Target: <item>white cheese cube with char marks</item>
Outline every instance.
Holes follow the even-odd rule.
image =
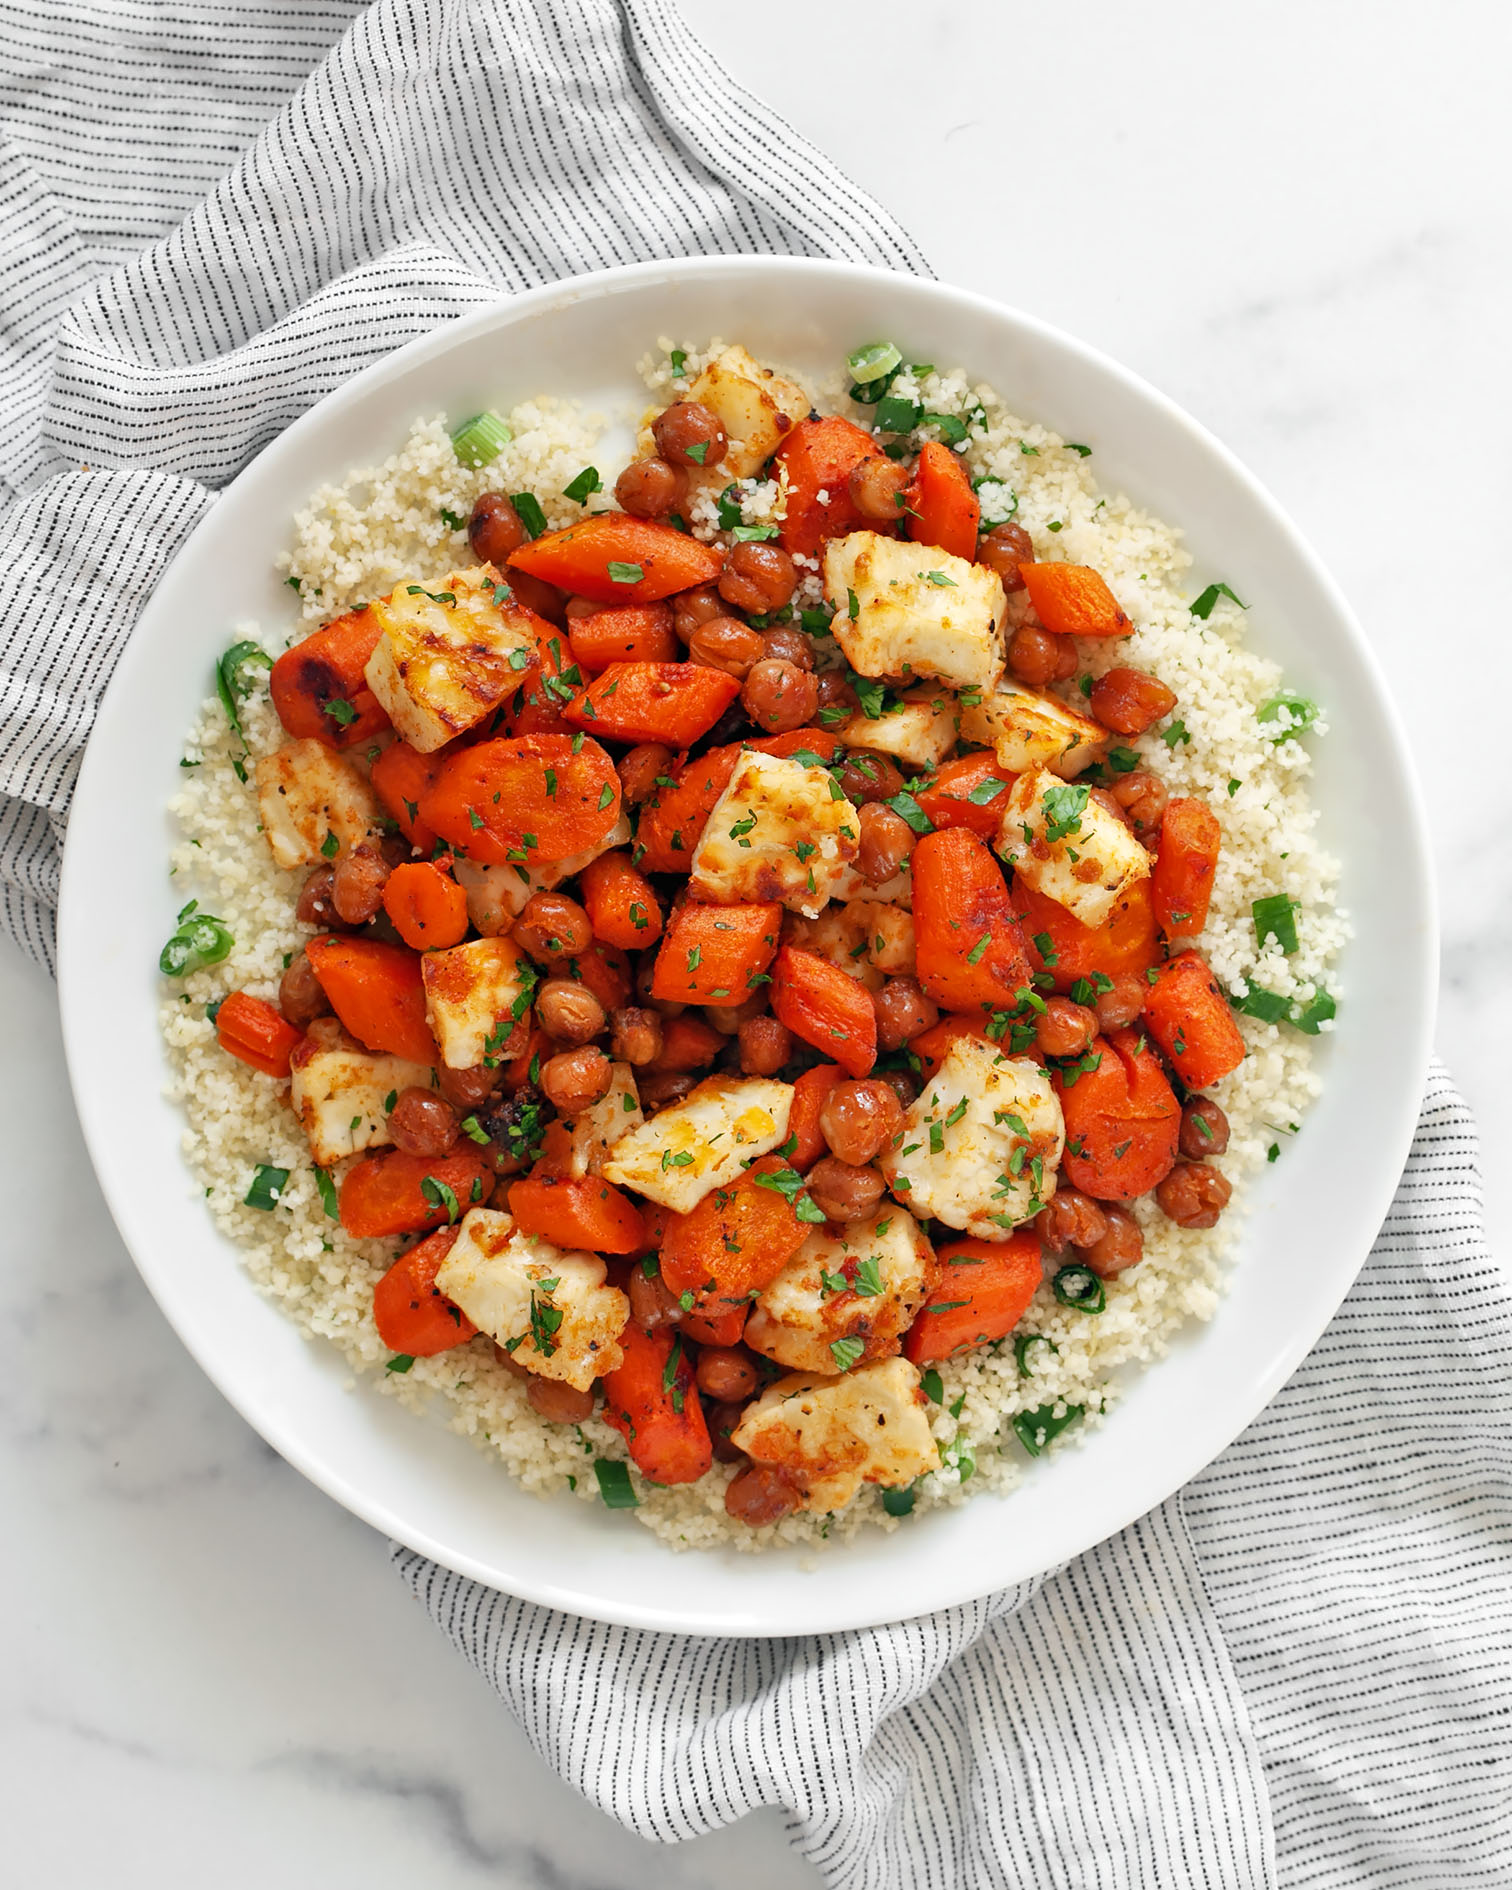
[[[823,563],[826,594],[835,612],[831,629],[853,670],[870,677],[934,678],[957,687],[994,688],[1006,665],[1002,627],[1007,603],[1000,578],[992,570],[935,548],[862,530],[827,542]]]
[[[496,588],[479,567],[426,586],[408,579],[370,607],[383,631],[365,668],[365,679],[403,739],[420,753],[432,753],[494,711],[520,685],[536,653],[526,614],[506,599],[495,603]]]
[[[603,841],[563,860],[531,866],[515,863],[488,864],[455,858],[454,875],[465,891],[471,925],[487,938],[509,931],[533,892],[551,889],[576,874],[604,852],[628,845],[633,835],[628,818],[623,814]]]
[[[926,684],[909,689],[899,696],[887,691],[884,712],[874,717],[858,712],[837,730],[848,747],[876,750],[917,768],[934,768],[947,757],[956,743],[958,731],[958,699],[940,684]]]
[[[315,1163],[325,1168],[366,1149],[391,1144],[388,1117],[395,1097],[408,1087],[432,1087],[432,1069],[395,1056],[368,1051],[341,1029],[334,1018],[321,1018],[315,1022],[291,1055],[290,1105],[306,1133]]]
[[[854,860],[859,850],[859,816],[826,769],[748,749],[739,756],[729,783],[713,808],[695,848],[690,871],[690,892],[695,899],[724,904],[780,902],[811,917],[825,907],[841,869]]]
[[[811,404],[803,389],[757,362],[742,346],[729,346],[707,366],[688,388],[686,398],[701,403],[718,417],[728,437],[727,451],[716,467],[708,468],[708,478],[722,485],[731,480],[754,476],[774,453],[791,427],[808,414]]]
[[[787,1138],[793,1086],[766,1078],[709,1077],[697,1085],[681,1102],[666,1107],[618,1142],[603,1165],[604,1177],[678,1213],[690,1212],[711,1189],[733,1183],[756,1158],[772,1151]]]
[[[839,875],[833,897],[836,902],[854,902],[858,900],[875,903],[879,902],[912,910],[912,882],[910,861],[905,860],[897,873],[882,885],[873,887],[862,876],[854,865],[849,866]]]
[[[845,1375],[795,1374],[779,1380],[747,1408],[731,1439],[756,1462],[780,1466],[803,1493],[803,1509],[820,1513],[834,1512],[849,1502],[865,1482],[900,1488],[941,1467],[917,1368],[899,1356],[860,1366]]]
[[[562,1160],[567,1174],[575,1178],[602,1174],[611,1150],[627,1135],[645,1123],[632,1066],[625,1062],[612,1062],[610,1087],[600,1100],[569,1121],[562,1120],[552,1128],[561,1128],[565,1145]]]
[[[1056,696],[1037,691],[1005,678],[995,691],[964,696],[959,708],[962,739],[994,748],[998,765],[1011,774],[1042,766],[1070,779],[1104,753],[1109,737],[1104,727],[1073,709]]]
[[[827,1226],[813,1230],[793,1258],[759,1296],[746,1325],[743,1339],[751,1348],[793,1371],[833,1373],[839,1368],[892,1355],[932,1288],[935,1264],[932,1246],[909,1211],[889,1202],[875,1213],[834,1230]]]
[[[912,911],[905,907],[874,899],[854,899],[847,908],[861,929],[866,961],[885,977],[912,976],[916,969],[915,933]]]
[[[814,919],[790,913],[783,922],[782,942],[809,952],[840,968],[874,992],[881,989],[885,979],[872,963],[868,954],[869,933],[864,915],[857,910],[857,902],[832,904]]]
[[[1064,1141],[1064,1123],[1060,1103],[1045,1069],[1030,1059],[1009,1057],[978,1037],[961,1037],[952,1044],[938,1072],[905,1113],[901,1136],[878,1162],[893,1194],[921,1219],[935,1218],[980,1239],[1003,1241],[1052,1197]]]
[[[382,831],[383,811],[366,778],[352,762],[312,738],[288,742],[256,763],[255,784],[261,822],[276,864],[284,868],[325,864]]]
[[[564,1251],[541,1238],[522,1234],[508,1213],[475,1207],[462,1218],[455,1241],[436,1275],[436,1287],[478,1327],[507,1349],[516,1364],[537,1375],[587,1390],[598,1376],[617,1368],[624,1360],[620,1340],[630,1313],[626,1295],[606,1283],[606,1266],[600,1257],[583,1251]]]
[[[421,955],[427,1017],[440,1048],[443,1062],[453,1069],[474,1067],[489,1057],[509,1056],[511,1043],[522,1045],[528,1032],[529,994],[534,987],[533,970],[512,941],[496,936]]]
[[[1135,881],[1149,876],[1154,862],[1123,821],[1096,799],[1085,784],[1067,783],[1045,769],[1021,774],[1010,791],[996,847],[1026,885],[1068,910],[1082,923],[1094,929],[1104,924]]]

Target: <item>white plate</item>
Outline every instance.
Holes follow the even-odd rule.
[[[1316,558],[1254,480],[1185,414],[1116,365],[1023,315],[935,283],[844,265],[782,259],[713,258],[622,269],[542,290],[469,316],[362,372],[285,431],[223,494],[159,585],[107,691],[77,787],[63,871],[59,982],[70,1072],[88,1146],[115,1219],[149,1287],[195,1358],[249,1422],[296,1467],[353,1512],[419,1551],[499,1589],[591,1616],[651,1627],[749,1635],[831,1630],[905,1617],[970,1598],[1059,1564],[1140,1516],[1204,1467],[1269,1400],[1323,1330],[1370,1248],[1407,1153],[1428,1052],[1436,971],[1434,910],[1424,826],[1402,734],[1363,636]],[[658,337],[737,337],[760,355],[828,371],[858,342],[889,335],[917,358],[968,366],[1022,414],[1095,446],[1098,478],[1187,530],[1199,580],[1226,578],[1250,604],[1257,643],[1283,663],[1290,682],[1327,703],[1332,732],[1318,744],[1316,791],[1356,932],[1337,978],[1344,992],[1337,1029],[1319,1057],[1328,1088],[1283,1161],[1265,1175],[1228,1295],[1215,1318],[1134,1382],[1113,1423],[1042,1465],[1007,1499],[983,1498],[826,1552],[808,1573],[795,1554],[673,1554],[631,1518],[581,1503],[530,1498],[475,1447],[366,1389],[345,1390],[346,1368],[333,1349],[308,1341],[249,1285],[179,1159],[180,1118],[164,1099],[156,961],[179,902],[164,870],[181,741],[207,692],[213,664],[239,620],[286,624],[288,597],[272,567],[294,503],[317,483],[395,450],[414,415],[444,410],[454,419],[546,390],[621,409],[638,394],[633,365]]]

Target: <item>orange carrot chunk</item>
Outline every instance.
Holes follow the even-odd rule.
[[[574,657],[567,635],[544,617],[529,611],[523,613],[535,642],[536,667],[522,679],[522,685],[507,704],[503,726],[509,735],[518,736],[569,731],[561,713],[564,705],[582,684],[583,674]]]
[[[642,807],[632,859],[647,872],[690,873],[694,851],[712,809],[728,784],[741,751],[739,743],[707,750],[697,761],[674,764],[663,784]]]
[[[528,1176],[511,1185],[508,1206],[523,1233],[541,1237],[564,1249],[609,1254],[626,1254],[640,1251],[646,1233],[641,1215],[634,1202],[618,1188],[596,1176],[574,1178],[540,1171],[539,1167]]]
[[[740,693],[740,679],[699,664],[664,662],[614,663],[563,708],[565,722],[601,738],[633,743],[660,742],[676,750],[688,748],[710,730]]]
[[[832,1058],[850,1075],[860,1077],[872,1070],[877,1054],[876,1014],[870,993],[864,985],[830,961],[796,947],[784,946],[778,955],[773,968],[772,1009],[778,1020],[799,1037]]]
[[[966,827],[955,827],[922,836],[912,855],[917,976],[927,992],[940,1006],[962,1013],[978,1008],[1011,1008],[1018,1003],[1017,992],[1031,983],[1031,972],[1023,934],[1001,868],[983,839]]]
[[[975,556],[981,508],[962,460],[943,443],[929,442],[922,446],[913,477],[904,493],[907,536],[912,540],[970,561]]]
[[[434,830],[420,818],[419,803],[439,771],[444,758],[440,754],[422,755],[403,741],[397,741],[383,751],[372,765],[370,778],[373,789],[386,811],[396,822],[405,838],[418,850],[429,854],[438,837]]]
[[[290,1059],[303,1034],[287,1022],[275,1007],[243,992],[233,992],[222,1001],[215,1018],[218,1043],[221,1048],[253,1068],[274,1077],[287,1077],[290,1073]]]
[[[647,877],[632,862],[628,852],[615,850],[601,855],[584,868],[579,878],[583,899],[595,936],[607,944],[627,950],[647,948],[660,938],[665,922],[661,904]]]
[[[419,957],[412,951],[368,938],[327,935],[310,940],[305,949],[315,973],[343,1026],[370,1050],[388,1053],[427,1065],[438,1061],[436,1045],[427,1020]]]
[[[1151,878],[1156,920],[1168,940],[1198,937],[1205,926],[1215,872],[1221,848],[1221,826],[1209,806],[1199,799],[1180,797],[1169,800],[1162,815],[1158,855]]]
[[[689,902],[673,910],[654,965],[652,997],[670,1001],[726,1007],[740,1006],[756,991],[776,952],[783,918],[780,904],[703,905]]]
[[[1013,903],[1020,914],[1034,969],[1048,972],[1057,991],[1065,994],[1078,979],[1092,979],[1097,972],[1112,979],[1126,973],[1141,974],[1156,962],[1159,952],[1150,882],[1144,878],[1135,881],[1103,926],[1094,928],[1084,925],[1063,907],[1016,879],[1012,889]]]
[[[828,1152],[828,1144],[819,1127],[819,1118],[829,1093],[845,1073],[835,1063],[820,1063],[798,1077],[795,1083],[789,1119],[790,1160],[793,1167],[803,1174]]]
[[[1205,960],[1196,951],[1186,951],[1156,970],[1145,1000],[1143,1021],[1187,1088],[1207,1089],[1239,1066],[1245,1055],[1244,1041],[1230,1008]]]
[[[802,420],[789,431],[773,459],[773,478],[786,474],[788,485],[787,509],[779,531],[782,545],[790,553],[812,555],[827,538],[843,534],[858,526],[891,536],[892,526],[863,518],[850,498],[849,473],[862,461],[877,456],[877,444],[870,434],[843,417],[828,416]]]
[[[730,1347],[740,1343],[749,1312],[749,1301],[720,1310],[696,1310],[682,1313],[678,1323],[683,1335],[698,1345]]]
[[[768,1184],[788,1171],[786,1162],[769,1155],[729,1186],[714,1188],[690,1213],[670,1215],[660,1255],[662,1281],[674,1295],[692,1294],[695,1308],[710,1316],[723,1316],[773,1281],[803,1243],[809,1229],[784,1191]]]
[[[712,1446],[701,1402],[696,1389],[692,1359],[682,1335],[663,1326],[648,1334],[631,1321],[620,1338],[624,1356],[621,1366],[604,1375],[604,1419],[625,1437],[631,1459],[643,1475],[662,1485],[694,1482],[712,1467]]]
[[[622,605],[651,603],[718,578],[723,554],[668,525],[613,512],[597,514],[520,546],[508,559],[509,565],[569,592],[595,601]]]
[[[493,1176],[488,1157],[472,1146],[441,1157],[425,1157],[394,1150],[363,1156],[343,1178],[338,1197],[340,1225],[357,1238],[375,1238],[428,1231],[458,1219],[482,1198]]]
[[[1039,1236],[1025,1229],[1001,1244],[968,1238],[950,1242],[937,1250],[940,1280],[904,1337],[904,1355],[917,1366],[938,1362],[978,1346],[1006,1337],[1018,1325],[1043,1278]]]
[[[394,1354],[412,1357],[432,1356],[473,1338],[477,1329],[463,1312],[435,1288],[435,1277],[456,1239],[456,1227],[445,1227],[419,1241],[396,1260],[374,1289],[373,1314],[379,1336]]]
[[[704,1019],[689,1012],[665,1018],[663,1024],[663,1048],[654,1065],[660,1072],[678,1074],[705,1069],[712,1064],[728,1040]]]
[[[1066,1145],[1060,1170],[1066,1182],[1096,1199],[1123,1202],[1149,1192],[1168,1174],[1176,1159],[1181,1109],[1156,1055],[1143,1036],[1131,1030],[1119,1030],[1094,1040],[1084,1059],[1053,1074],[1065,1121]]]
[[[1022,563],[1018,568],[1033,606],[1045,628],[1053,633],[1094,637],[1117,637],[1129,634],[1133,626],[1099,573],[1089,567],[1062,563]]]
[[[465,891],[443,867],[428,861],[402,864],[393,870],[383,890],[383,906],[405,944],[416,950],[449,948],[463,941],[469,925]]]
[[[628,661],[665,662],[677,660],[681,647],[673,629],[672,608],[664,602],[645,605],[607,609],[569,621],[571,655],[585,674],[595,674],[616,663]]]
[[[908,1049],[921,1060],[923,1076],[927,1082],[937,1073],[954,1043],[965,1036],[985,1042],[992,1042],[987,1036],[983,1017],[979,1012],[971,1015],[950,1015],[943,1017],[935,1024],[908,1042]],[[1000,1042],[996,1048],[1007,1047]]]
[[[929,786],[916,791],[917,802],[936,829],[966,827],[990,843],[997,836],[1007,804],[1007,795],[1017,777],[1001,767],[992,751],[980,751],[945,761],[937,770]]]
[[[567,859],[604,839],[620,816],[620,782],[608,753],[594,740],[582,740],[575,752],[573,736],[546,733],[480,742],[448,756],[420,803],[421,816],[463,855],[484,863],[533,865]]]
[[[330,622],[285,652],[273,664],[270,677],[271,699],[281,722],[290,736],[315,739],[334,749],[346,749],[389,728],[389,717],[365,683],[364,669],[379,639],[382,630],[370,609],[364,608]]]

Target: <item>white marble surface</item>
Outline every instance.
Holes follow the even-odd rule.
[[[1507,930],[1512,918],[1511,804],[1501,741],[1481,734],[1512,682],[1504,570],[1512,273],[1503,86],[1512,16],[1487,0],[1430,8],[1387,0],[1365,9],[1276,0],[1262,12],[1185,0],[1061,9],[976,0],[769,0],[758,10],[682,0],[712,49],[914,228],[941,276],[1027,307],[1119,356],[1195,412],[1259,472],[1321,548],[1369,629],[1419,746],[1441,880],[1446,936],[1439,1046],[1478,1110],[1489,1149],[1491,1226],[1504,1241],[1512,1206],[1512,1101],[1501,1070],[1512,1027]],[[167,1330],[115,1237],[77,1144],[47,983],[0,948],[0,1144],[8,1171],[0,1454],[7,1546],[0,1573],[9,1654],[0,1673],[7,1880],[70,1890],[99,1882],[259,1890],[270,1881],[461,1890],[485,1884],[561,1890],[670,1885],[706,1890],[817,1882],[788,1856],[776,1814],[669,1853],[630,1840],[562,1788],[389,1575],[381,1542],[286,1469],[223,1403]]]

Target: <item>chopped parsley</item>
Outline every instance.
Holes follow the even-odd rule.
[[[1241,609],[1248,608],[1226,582],[1218,582],[1207,586],[1189,607],[1191,614],[1203,620],[1208,619],[1220,596],[1227,597]]]

